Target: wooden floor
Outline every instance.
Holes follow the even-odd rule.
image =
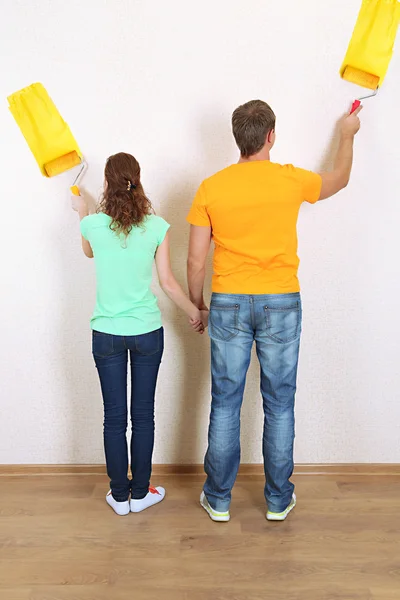
[[[166,485],[167,496],[164,502],[141,514],[117,517],[106,504],[107,481],[101,475],[0,477],[0,600],[7,600],[355,600],[400,600],[400,476],[296,476],[298,505],[285,523],[266,522],[261,477],[241,475],[235,487],[230,523],[213,523],[199,506],[198,501],[202,480],[198,475],[166,476],[152,483]]]

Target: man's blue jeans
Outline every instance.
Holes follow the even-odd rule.
[[[266,482],[265,497],[270,511],[281,512],[289,505],[295,487],[289,480],[293,472],[294,408],[302,313],[300,293],[273,295],[249,295],[213,294],[210,309],[209,330],[211,341],[212,398],[207,454],[205,458],[205,469],[207,476],[204,491],[210,504],[215,510],[223,512],[228,511],[231,500],[231,491],[237,475],[240,461],[240,416],[247,371],[250,363],[252,346],[255,340],[261,375],[261,390],[264,414],[263,451]]]

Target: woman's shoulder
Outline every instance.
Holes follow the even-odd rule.
[[[147,217],[145,225],[145,229],[155,236],[158,244],[161,244],[165,237],[168,230],[170,226],[166,220],[161,217],[157,215],[152,214]]]
[[[165,219],[158,215],[154,214],[147,215],[146,222],[150,223],[155,226],[157,226],[163,224],[167,224],[167,222]]]
[[[83,218],[80,224],[81,232],[86,239],[87,237],[93,229],[96,229],[105,225],[109,226],[110,222],[110,217],[103,213],[94,213]]]
[[[151,214],[147,216],[145,223],[145,227],[151,229],[149,230],[158,231],[169,227],[169,223],[163,218],[160,216],[153,214]]]
[[[100,212],[98,213],[94,213],[87,216],[82,219],[82,221],[86,221],[88,223],[93,224],[97,224],[105,222],[110,221],[110,217],[104,213]]]
[[[82,221],[86,221],[87,226],[94,226],[96,227],[104,224],[109,225],[111,218],[107,215],[105,213],[99,212],[98,213],[94,213],[89,215],[85,217]]]

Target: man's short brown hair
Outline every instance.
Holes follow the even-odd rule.
[[[270,106],[262,100],[252,100],[236,108],[232,116],[232,126],[233,134],[242,156],[247,158],[259,152],[263,147],[266,141],[267,136],[275,127],[275,115]]]

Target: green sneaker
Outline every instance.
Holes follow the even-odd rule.
[[[218,522],[226,522],[230,520],[230,515],[229,511],[225,512],[220,512],[213,509],[210,505],[203,490],[200,497],[200,504],[206,511],[209,515],[212,520]]]
[[[290,512],[295,508],[296,504],[296,496],[297,495],[293,494],[291,502],[285,510],[279,513],[271,512],[273,511],[268,511],[266,515],[267,520],[274,521],[284,521]]]

